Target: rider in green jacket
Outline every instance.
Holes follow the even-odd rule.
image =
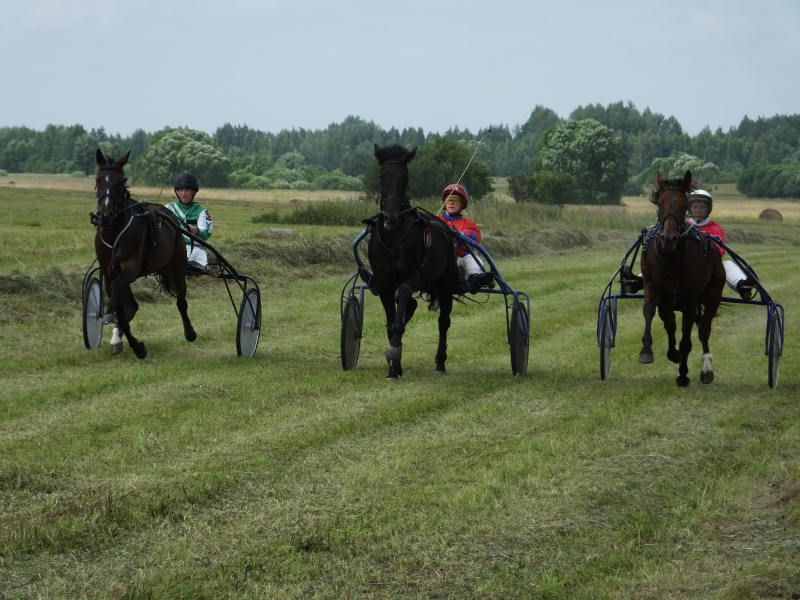
[[[204,241],[210,238],[213,228],[213,221],[207,209],[194,201],[195,196],[199,190],[199,183],[196,177],[190,173],[181,173],[174,182],[174,191],[179,200],[171,203],[165,207],[177,216],[184,228],[197,237]],[[186,243],[187,255],[189,265],[204,271],[208,271],[208,259],[206,251],[203,247],[184,235],[184,239]]]

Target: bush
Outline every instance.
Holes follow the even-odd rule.
[[[529,181],[528,188],[529,197],[535,202],[547,205],[563,205],[576,203],[578,196],[577,184],[574,177],[569,173],[541,171],[531,177]]]
[[[313,187],[312,183],[305,180],[297,180],[290,185],[291,189],[296,190],[311,190]]]
[[[271,189],[274,187],[272,181],[266,177],[262,176],[252,176],[249,180],[239,187],[246,189]]]
[[[523,173],[518,173],[507,178],[509,193],[516,202],[526,202],[531,200],[529,192],[529,177]]]
[[[346,175],[340,170],[337,169],[329,173],[319,176],[314,180],[312,189],[316,189],[354,191],[362,191],[362,183],[359,178]]]

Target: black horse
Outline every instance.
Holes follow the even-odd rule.
[[[691,336],[693,327],[697,321],[703,351],[700,381],[705,384],[712,383],[714,376],[709,342],[712,321],[719,307],[725,282],[725,272],[719,251],[715,244],[686,224],[687,199],[692,187],[692,175],[688,170],[682,179],[665,180],[657,173],[657,187],[651,195],[650,201],[656,205],[659,225],[653,240],[649,240],[642,257],[644,281],[644,304],[645,330],[642,340],[643,346],[639,356],[639,363],[653,363],[651,324],[657,310],[668,336],[668,359],[679,365],[678,387],[689,386],[687,359],[692,348]],[[682,337],[676,349],[676,311],[682,312]]]
[[[98,212],[92,215],[92,221],[96,226],[95,249],[109,299],[103,323],[116,323],[138,358],[146,358],[146,346],[131,334],[129,323],[139,308],[129,287],[132,282],[145,275],[154,274],[164,290],[177,298],[176,303],[182,319],[185,340],[192,342],[197,338],[187,313],[185,272],[187,267],[187,257],[183,237],[178,232],[179,224],[173,214],[162,205],[134,201],[127,188],[123,169],[131,152],[118,159],[107,157],[98,149],[95,157],[99,168],[96,180]],[[112,354],[118,354],[123,347],[116,331],[112,344]]]
[[[388,343],[385,353],[389,366],[387,379],[395,380],[403,374],[401,363],[403,334],[417,307],[416,292],[424,294],[431,310],[439,309],[439,342],[435,357],[437,375],[445,373],[447,338],[454,295],[457,291],[458,274],[452,234],[436,216],[411,206],[407,193],[408,183],[408,163],[415,156],[416,148],[410,151],[398,145],[381,148],[375,145],[375,155],[380,165],[380,212],[375,218],[364,220],[370,228],[368,258],[373,274],[370,286],[380,297],[386,314]]]

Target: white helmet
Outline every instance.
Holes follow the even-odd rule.
[[[696,201],[702,201],[706,203],[708,208],[708,214],[711,214],[713,204],[712,197],[710,193],[702,189],[698,189],[690,193],[687,200],[687,206],[691,206],[692,203]]]

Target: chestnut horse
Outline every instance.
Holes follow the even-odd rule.
[[[417,291],[425,294],[431,310],[439,309],[438,327],[439,340],[435,358],[437,374],[445,374],[447,338],[453,304],[453,294],[457,292],[458,274],[452,234],[436,216],[411,206],[407,196],[408,180],[408,162],[413,159],[416,149],[410,151],[398,145],[381,148],[375,145],[375,155],[380,165],[380,212],[375,218],[365,220],[371,231],[368,247],[368,258],[374,277],[373,285],[379,295],[385,311],[389,343],[384,352],[390,367],[386,379],[395,380],[403,374],[401,362],[403,333],[417,306],[417,301],[413,296]]]
[[[132,335],[129,323],[139,309],[129,285],[139,277],[154,274],[164,290],[178,299],[176,303],[182,319],[185,339],[191,342],[197,338],[187,313],[185,272],[187,265],[187,256],[183,238],[176,229],[179,225],[173,214],[162,205],[133,201],[127,186],[123,168],[129,159],[130,151],[119,159],[107,157],[98,148],[96,158],[99,169],[96,181],[98,212],[90,216],[96,227],[95,250],[109,299],[102,323],[117,323],[112,341],[112,355],[121,352],[122,344],[117,328],[124,334],[138,358],[143,359],[147,353],[146,346]]]
[[[692,174],[688,170],[682,179],[665,180],[657,173],[657,188],[652,192],[650,201],[657,206],[658,224],[649,237],[642,256],[644,283],[644,307],[645,328],[638,362],[653,363],[651,324],[657,309],[668,336],[668,359],[680,365],[676,384],[681,387],[689,387],[687,360],[692,347],[691,335],[694,324],[698,322],[699,336],[703,349],[700,382],[706,384],[713,382],[712,356],[709,347],[712,319],[716,316],[725,283],[725,273],[718,247],[703,234],[686,224],[687,195],[692,189]],[[675,311],[682,312],[682,336],[679,346],[676,350],[676,324]]]

